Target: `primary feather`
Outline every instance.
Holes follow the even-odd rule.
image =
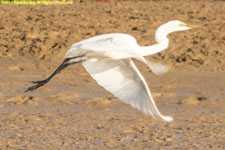
[[[146,113],[147,114],[152,116],[161,118],[167,121],[172,121],[173,119],[172,117],[168,116],[163,116],[158,110],[152,97],[149,89],[144,79],[131,59],[116,60],[104,59],[99,59],[95,60],[88,60],[83,62],[83,65],[88,73],[97,81],[97,83],[107,90],[109,91],[121,100],[126,103]]]

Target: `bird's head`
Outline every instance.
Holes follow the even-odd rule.
[[[168,23],[163,24],[160,26],[159,27],[156,31],[156,37],[157,41],[160,41],[161,38],[168,35],[169,34],[173,32],[180,31],[188,30],[192,28],[198,27],[198,26],[187,24],[178,20],[173,20],[171,21],[166,22]]]
[[[170,33],[172,32],[181,31],[188,30],[192,28],[196,27],[198,26],[187,24],[178,20],[173,20],[171,21],[170,21],[164,24],[159,27],[160,28],[162,27],[163,30],[165,30]]]
[[[178,20],[171,20],[173,21],[168,21],[168,22],[160,26],[159,28],[161,27],[165,29],[163,30],[167,30],[169,33],[179,31],[189,30],[189,29],[201,27],[196,25],[190,24],[188,24]]]
[[[188,30],[192,28],[199,27],[199,26],[188,24],[185,23],[177,20],[172,20],[174,21],[170,21],[166,23],[168,26],[169,27],[175,31],[181,31]]]

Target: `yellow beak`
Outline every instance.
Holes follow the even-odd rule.
[[[189,24],[187,24],[183,23],[185,24],[181,24],[178,26],[182,27],[195,28],[201,27],[201,26]]]
[[[201,28],[201,26],[189,24],[187,26],[190,28]]]

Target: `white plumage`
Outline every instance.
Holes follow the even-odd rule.
[[[161,64],[153,63],[144,58],[144,56],[155,54],[167,48],[169,44],[169,40],[167,37],[168,34],[176,31],[180,31],[187,30],[194,26],[188,25],[180,21],[174,20],[175,21],[170,21],[160,26],[156,31],[155,38],[157,43],[151,46],[139,46],[135,38],[130,35],[126,34],[117,33],[107,34],[96,36],[79,42],[72,45],[65,55],[65,60],[59,67],[50,77],[45,80],[33,82],[37,84],[27,89],[26,91],[31,91],[38,88],[46,83],[57,73],[64,68],[69,65],[66,61],[70,61],[70,64],[80,62],[82,61],[82,63],[87,72],[96,80],[99,85],[103,87],[124,102],[142,111],[148,115],[159,118],[169,122],[173,120],[173,118],[169,116],[163,116],[159,111],[156,105],[145,80],[131,59],[132,58],[136,59],[142,62],[148,66],[155,74],[159,75],[165,73],[167,70],[167,68]]]
[[[172,117],[166,116],[161,115],[157,107],[156,106],[149,89],[143,77],[131,59],[127,58],[129,59],[115,60],[105,59],[101,59],[94,61],[85,61],[84,60],[83,65],[88,73],[97,81],[97,83],[112,93],[121,100],[126,103],[140,110],[141,110],[147,114],[152,116],[161,118],[167,121],[173,121]]]

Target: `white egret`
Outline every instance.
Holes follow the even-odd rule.
[[[150,92],[150,90],[144,78],[137,68],[133,62],[131,58],[136,59],[146,64],[153,72],[157,74],[161,74],[166,71],[166,67],[160,64],[152,63],[144,58],[144,56],[155,54],[167,48],[169,44],[169,40],[167,37],[168,34],[177,31],[181,31],[189,29],[194,26],[188,25],[178,20],[174,20],[166,23],[162,25],[156,30],[155,37],[157,43],[151,46],[142,46],[138,45],[136,39],[130,35],[126,34],[117,33],[107,34],[96,36],[79,42],[72,45],[65,55],[65,58],[62,64],[57,68],[55,72],[46,79],[45,80],[33,82],[35,85],[28,88],[25,92],[34,90],[45,84],[56,74],[61,70],[69,65],[81,62],[84,67],[89,74],[96,80],[98,84],[110,92],[118,98],[124,102],[142,111],[151,116],[160,118],[166,121],[173,121],[173,117],[162,115],[159,111]]]

